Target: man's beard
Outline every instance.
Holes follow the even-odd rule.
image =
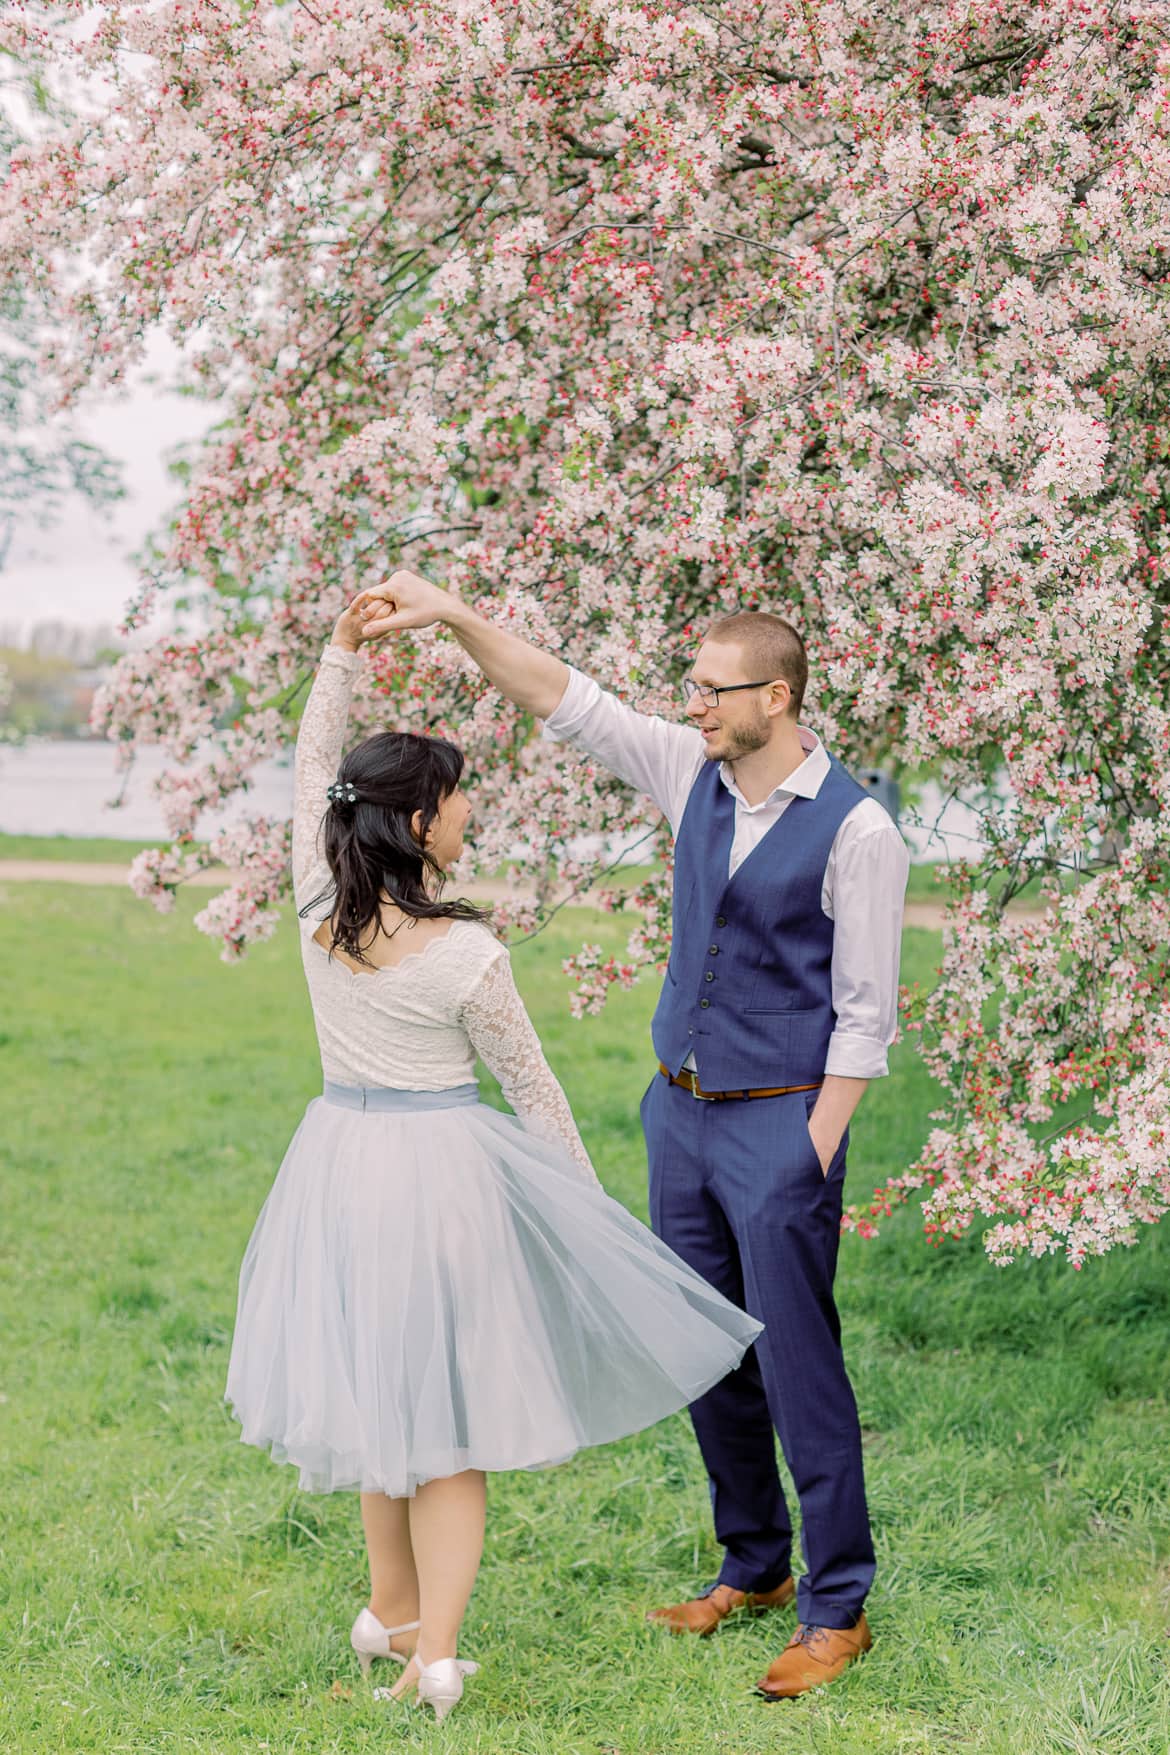
[[[717,759],[733,761],[764,747],[769,741],[769,727],[767,719],[762,717],[759,724],[739,728],[725,727],[724,729],[730,748]]]

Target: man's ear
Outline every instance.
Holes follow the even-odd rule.
[[[771,684],[769,701],[766,708],[766,713],[771,717],[781,717],[789,711],[792,700],[792,689],[785,679],[776,679]]]

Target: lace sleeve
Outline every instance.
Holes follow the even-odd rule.
[[[299,895],[320,856],[318,842],[322,818],[327,807],[326,789],[334,779],[345,739],[353,682],[361,664],[360,656],[331,644],[325,650],[302,715],[296,746],[292,852],[294,891]]]
[[[505,1098],[530,1131],[551,1142],[563,1145],[582,1169],[588,1182],[599,1184],[565,1096],[545,1058],[541,1045],[515,984],[507,954],[496,957],[463,1003],[460,1017],[474,1049],[499,1082]]]

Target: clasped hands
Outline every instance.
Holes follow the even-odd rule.
[[[366,620],[363,630],[365,638],[376,639],[391,631],[425,628],[445,619],[445,612],[456,602],[450,594],[421,576],[400,568],[379,584],[366,590],[362,595],[366,608]]]
[[[352,651],[393,631],[428,626],[442,619],[443,606],[451,601],[448,594],[419,576],[400,569],[377,586],[364,588],[343,611],[334,626],[333,643]]]

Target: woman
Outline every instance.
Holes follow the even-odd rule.
[[[324,1094],[310,1103],[258,1221],[244,1259],[226,1396],[242,1423],[242,1438],[297,1466],[306,1490],[360,1489],[372,1591],[350,1634],[364,1671],[376,1655],[406,1664],[393,1696],[416,1692],[442,1718],[475,1668],[457,1657],[458,1634],[482,1554],[486,1471],[542,1467],[649,1425],[692,1401],[738,1364],[760,1327],[709,1287],[602,1190],[512,980],[508,955],[470,903],[441,900],[442,873],[460,854],[470,805],[459,787],[463,756],[448,742],[396,732],[372,735],[340,760],[362,635],[363,597],[340,616],[307,701],[298,739],[292,863],[305,966],[324,1068]],[[473,1071],[477,1052],[498,1077],[514,1117],[480,1104]]]

